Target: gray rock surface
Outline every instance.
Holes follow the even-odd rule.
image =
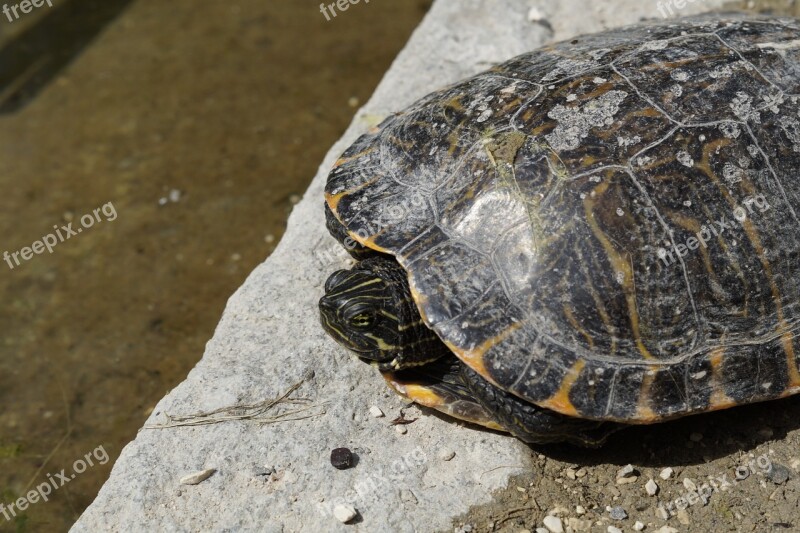
[[[390,392],[373,369],[357,361],[325,336],[318,324],[316,304],[328,273],[347,264],[348,258],[324,229],[322,194],[326,172],[350,142],[389,113],[401,109],[431,91],[544,43],[660,15],[652,1],[438,0],[343,138],[329,152],[304,198],[291,215],[286,234],[274,254],[251,274],[243,286],[232,296],[203,358],[183,382],[157,405],[147,424],[164,423],[166,414],[188,414],[280,396],[295,383],[305,380],[292,397],[309,399],[308,410],[293,417],[312,416],[266,424],[249,421],[230,421],[213,425],[143,430],[123,451],[101,493],[74,526],[73,531],[345,531],[427,531],[448,529],[452,518],[491,498],[491,492],[528,465],[530,449],[503,435],[471,429],[411,407],[405,415],[420,418],[399,435],[388,423],[407,402]],[[347,470],[335,470],[330,463],[330,450],[346,446],[358,455],[357,465]],[[342,524],[332,515],[336,504],[353,505],[359,514],[349,524]],[[180,485],[182,477],[206,469],[216,469],[212,476],[196,485]],[[680,15],[720,5],[719,0],[690,3]],[[437,450],[445,448],[456,453],[450,462],[437,459]],[[530,9],[536,7],[545,18],[540,22],[528,20]],[[368,409],[378,405],[387,416],[374,419]],[[300,405],[286,405],[278,409],[297,409]]]

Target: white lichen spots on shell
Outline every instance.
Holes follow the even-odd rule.
[[[780,107],[784,102],[784,98],[782,93],[778,92],[769,94],[763,96],[765,107],[771,111],[775,114],[780,114]]]
[[[548,113],[548,117],[558,121],[558,125],[552,133],[548,134],[546,138],[554,150],[573,150],[579,147],[581,139],[587,137],[591,128],[613,125],[614,116],[619,110],[619,106],[628,94],[624,91],[614,90],[606,93],[594,100],[588,102],[581,107],[566,107],[562,105],[557,105]]]
[[[735,165],[729,162],[726,162],[723,168],[723,176],[727,183],[730,185],[737,183],[741,181],[744,173],[742,169]]]
[[[601,65],[596,61],[590,60],[564,59],[559,61],[558,61],[554,69],[552,70],[542,78],[542,82],[551,82],[565,76],[574,74],[599,67]]]
[[[694,160],[688,152],[684,151],[679,151],[676,157],[677,160],[683,165],[690,168],[694,166]]]
[[[669,44],[669,40],[654,40],[643,43],[640,47],[640,50],[647,51],[664,50]]]
[[[717,79],[722,78],[728,78],[732,75],[733,71],[731,65],[727,65],[718,66],[709,74],[711,78]]]
[[[707,371],[703,370],[689,375],[692,379],[699,380],[703,378],[707,375]]]
[[[676,81],[683,82],[688,80],[690,76],[686,71],[679,69],[674,69],[670,74],[671,78]]]
[[[725,137],[731,139],[740,137],[741,131],[739,125],[735,122],[730,122],[726,121],[726,122],[721,123],[718,127]]]
[[[741,91],[739,91],[731,103],[730,107],[736,117],[744,121],[751,121],[755,123],[761,123],[760,112],[753,108],[753,97]]]
[[[641,137],[638,135],[631,137],[623,137],[619,136],[617,139],[618,145],[624,148],[637,144],[641,142]]]
[[[794,117],[788,116],[783,116],[779,119],[779,123],[784,133],[792,144],[794,152],[800,152],[800,121]],[[754,146],[752,147],[756,150],[758,149]],[[748,150],[752,154],[748,146]]]

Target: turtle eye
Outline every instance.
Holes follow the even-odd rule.
[[[356,329],[367,329],[372,327],[377,321],[377,316],[374,310],[367,306],[363,305],[356,305],[347,310],[344,317],[348,325]]]
[[[349,324],[353,327],[359,329],[367,329],[373,326],[376,321],[376,315],[371,312],[362,312],[349,319]]]

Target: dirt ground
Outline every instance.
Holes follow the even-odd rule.
[[[800,398],[794,398],[693,417],[655,426],[633,428],[617,433],[601,450],[587,450],[566,446],[530,447],[529,473],[513,478],[506,489],[498,492],[491,503],[476,507],[454,521],[453,530],[457,533],[497,532],[558,532],[598,532],[637,531],[669,533],[705,531],[709,532],[800,531]],[[800,16],[800,6],[794,1],[766,0],[759,2],[746,2],[745,7],[758,11]]]

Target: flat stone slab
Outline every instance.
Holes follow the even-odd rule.
[[[329,339],[318,324],[317,304],[325,279],[334,270],[348,266],[348,256],[325,231],[322,204],[325,176],[340,153],[358,136],[387,116],[430,92],[521,53],[572,35],[661,16],[653,3],[636,0],[601,1],[491,0],[438,0],[342,139],[328,153],[307,193],[289,218],[288,229],[277,249],[232,296],[204,356],[184,382],[160,401],[146,424],[165,423],[165,413],[175,416],[258,402],[283,395],[293,385],[301,383],[285,402],[266,413],[284,416],[271,424],[239,419],[210,425],[143,430],[124,450],[99,495],[74,526],[72,531],[331,531],[428,531],[449,529],[451,520],[473,505],[490,501],[492,491],[505,486],[510,476],[527,469],[531,450],[512,438],[445,420],[415,406],[404,409],[407,418],[419,418],[401,435],[390,423],[408,403],[388,390],[380,376]],[[332,448],[349,447],[356,455],[356,465],[339,471],[329,463]],[[358,513],[350,525],[340,524],[333,514],[337,504],[352,505]],[[720,0],[691,3],[679,13],[688,14],[720,5]],[[379,407],[386,416],[374,417],[370,407]]]

